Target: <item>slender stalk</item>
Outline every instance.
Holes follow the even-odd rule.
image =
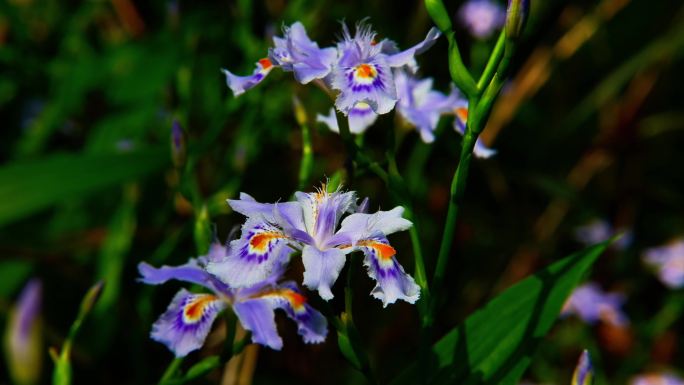
[[[299,182],[299,188],[300,190],[305,188],[310,178],[313,167],[313,163],[314,159],[311,138],[311,129],[308,124],[305,123],[300,125],[302,132],[302,157],[300,166],[298,182]]]
[[[464,65],[458,45],[456,41],[454,32],[451,31],[446,34],[449,45],[449,69],[452,79],[461,90],[469,97],[477,95],[478,91],[477,85],[469,71]]]
[[[477,88],[480,92],[484,91],[485,87],[489,85],[501,60],[505,50],[505,43],[506,39],[505,34],[505,30],[502,30],[499,36],[495,46],[489,58],[485,68],[479,79],[477,83]]]
[[[159,384],[165,384],[171,380],[175,376],[179,369],[185,357],[179,357],[173,359],[163,374],[159,381]]]

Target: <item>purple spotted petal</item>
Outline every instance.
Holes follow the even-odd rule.
[[[249,218],[243,226],[241,238],[231,242],[229,252],[226,258],[221,261],[208,263],[206,268],[208,272],[218,277],[233,288],[252,286],[272,275],[274,271],[287,262],[292,251],[288,246],[289,238],[281,229],[260,220]]]
[[[283,347],[283,342],[277,331],[274,310],[270,302],[258,299],[248,299],[243,301],[237,302],[233,305],[233,310],[244,328],[252,333],[252,341],[259,344],[270,347],[275,350],[279,350]]]
[[[358,134],[362,133],[377,120],[378,115],[374,112],[372,107],[367,103],[363,102],[359,102],[349,111],[348,115],[348,119],[350,132],[354,134]]]
[[[396,251],[389,244],[386,238],[377,235],[376,237],[359,241],[356,246],[365,253],[364,264],[367,267],[369,276],[378,283],[371,292],[372,296],[382,301],[384,307],[399,300],[403,300],[412,304],[418,300],[420,295],[420,289],[411,276],[406,273],[395,257]]]
[[[397,100],[396,89],[390,67],[386,63],[384,55],[378,55],[349,65],[342,65],[342,59],[333,71],[332,87],[341,91],[335,102],[335,107],[346,115],[360,102],[368,104],[376,114],[385,114],[393,109]]]
[[[166,345],[177,357],[182,357],[202,346],[218,313],[225,308],[225,303],[214,296],[209,294],[193,294],[182,288],[173,299],[166,312],[162,314],[152,327],[151,338]]]
[[[414,59],[415,56],[422,53],[431,47],[441,35],[440,31],[436,28],[432,27],[423,41],[404,51],[387,56],[387,64],[391,67],[398,67],[410,64]]]
[[[234,96],[238,96],[259,84],[270,72],[274,67],[272,63],[269,59],[265,58],[259,60],[256,64],[256,68],[252,74],[247,76],[239,76],[232,73],[226,69],[221,70],[226,76],[226,81],[228,86],[234,94]]]
[[[327,322],[324,316],[314,309],[307,303],[307,299],[300,291],[294,282],[286,282],[269,291],[265,291],[259,294],[258,298],[268,301],[273,308],[284,310],[288,317],[297,323],[298,331],[305,343],[320,343],[324,341],[327,334]]]
[[[312,290],[317,290],[321,298],[325,300],[329,300],[333,298],[331,288],[339,276],[340,272],[346,261],[346,252],[337,248],[333,248],[322,251],[314,246],[306,246],[303,248],[302,257],[305,270],[303,280],[303,284]]]

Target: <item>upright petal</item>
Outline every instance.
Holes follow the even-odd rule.
[[[391,67],[398,67],[410,64],[413,60],[415,56],[422,53],[431,47],[441,35],[440,31],[436,27],[432,27],[423,41],[404,51],[387,56],[387,64]]]
[[[416,302],[420,295],[420,289],[411,276],[407,274],[395,258],[396,250],[390,245],[386,238],[379,236],[378,237],[362,240],[355,245],[365,253],[364,264],[367,267],[369,276],[376,280],[377,284],[371,292],[372,296],[382,301],[385,307],[399,299],[403,300],[412,304]]]
[[[182,288],[173,299],[166,312],[162,314],[152,327],[151,338],[166,345],[178,357],[182,357],[202,346],[218,313],[225,308],[225,303],[214,295],[206,294],[193,294]]]
[[[270,347],[275,350],[281,350],[283,342],[277,331],[274,310],[269,302],[258,299],[248,299],[236,302],[233,306],[233,310],[244,328],[252,333],[252,341],[259,344]]]
[[[281,229],[261,220],[249,218],[243,226],[241,238],[231,242],[228,254],[224,260],[215,262],[208,262],[207,271],[218,277],[232,287],[245,287],[254,285],[267,278],[278,268],[289,260],[289,256],[292,251],[288,246],[289,238]]]
[[[325,300],[329,300],[333,298],[331,288],[339,276],[340,272],[346,261],[345,251],[335,248],[324,250],[320,250],[314,246],[306,246],[303,248],[302,258],[305,269],[303,279],[303,284],[312,290],[317,290],[321,298]]]
[[[355,211],[356,207],[355,203],[356,199],[355,192],[344,192],[336,191],[331,193],[326,190],[325,183],[316,193],[310,193],[296,192],[295,196],[302,209],[304,223],[306,232],[311,235],[318,246],[323,245],[334,233],[339,221],[344,213],[348,212]]]
[[[274,66],[270,59],[266,58],[262,58],[256,63],[256,67],[253,73],[247,76],[239,76],[232,73],[226,69],[221,70],[226,76],[227,84],[234,94],[234,96],[238,96],[259,84],[270,72]]]

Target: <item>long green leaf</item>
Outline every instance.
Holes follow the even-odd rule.
[[[432,351],[429,384],[516,384],[529,364],[537,347],[557,319],[564,302],[598,257],[606,248],[610,242],[605,242],[586,249],[554,263],[511,287],[466,319],[464,323],[451,331],[433,346]],[[419,383],[427,373],[421,373],[415,364],[403,372],[392,384],[396,385]]]
[[[67,199],[75,199],[98,191],[108,186],[137,178],[159,169],[170,161],[165,148],[125,154],[109,154],[55,155],[37,160],[6,165],[0,169],[0,227]]]

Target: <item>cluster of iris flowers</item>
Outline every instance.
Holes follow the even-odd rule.
[[[193,294],[182,288],[176,295],[167,310],[153,326],[151,338],[163,343],[178,356],[184,356],[202,346],[218,313],[230,305],[244,328],[252,333],[252,341],[275,349],[282,348],[282,341],[277,332],[273,313],[277,309],[282,309],[297,324],[299,333],[306,343],[320,343],[326,338],[327,324],[325,317],[307,303],[307,299],[294,281],[282,282],[282,276],[293,254],[301,254],[304,270],[303,284],[325,300],[333,299],[332,287],[337,279],[349,253],[360,250],[365,255],[364,262],[370,277],[377,282],[371,294],[386,306],[400,299],[413,304],[419,297],[420,291],[413,278],[406,273],[395,257],[396,251],[389,243],[387,235],[407,229],[413,224],[402,217],[403,207],[367,214],[367,199],[358,204],[355,192],[327,191],[325,185],[313,193],[296,192],[294,201],[270,204],[257,202],[247,194],[241,194],[240,199],[227,201],[233,210],[246,216],[241,236],[226,246],[217,243],[212,246],[208,255],[192,260],[181,266],[155,268],[145,263],[139,265],[142,283],[159,284],[172,280],[179,280],[199,285],[209,290],[209,294]]]

